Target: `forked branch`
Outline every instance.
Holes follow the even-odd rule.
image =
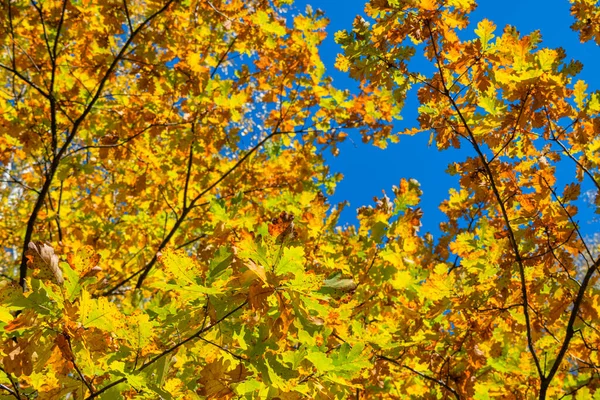
[[[531,325],[531,318],[529,312],[529,301],[523,260],[521,256],[515,234],[512,228],[505,205],[499,190],[492,170],[489,162],[486,158],[477,141],[473,132],[462,111],[450,93],[447,87],[443,76],[444,72],[435,39],[432,32],[429,22],[426,23],[429,30],[429,35],[433,48],[437,66],[441,79],[444,91],[444,95],[448,100],[452,108],[456,113],[459,119],[461,124],[467,133],[471,143],[483,166],[485,173],[488,178],[493,194],[500,209],[502,217],[508,233],[509,240],[518,268],[520,279],[522,300],[527,336],[527,344],[533,358],[539,377],[543,380],[544,376],[539,359],[535,350]]]
[[[247,300],[207,327],[202,328],[187,338],[157,355],[132,372],[131,374],[135,374],[140,372],[152,365],[163,357],[175,351],[180,347],[201,337],[201,335],[213,328],[248,304]],[[127,381],[127,378],[123,377],[105,386],[101,389],[93,393],[85,399],[87,400],[94,399],[111,388],[119,384]]]
[[[77,135],[79,129],[99,98],[108,80],[125,54],[128,48],[138,34],[154,19],[166,10],[176,0],[168,0],[165,5],[145,19],[131,34],[127,39],[103,76],[100,80],[94,95],[80,116],[75,120],[65,141],[58,151],[54,154],[50,166],[45,174],[43,184],[27,223],[23,244],[19,275],[19,283],[25,291],[25,281],[27,274],[27,261],[26,252],[32,237],[37,218],[52,184],[56,172],[69,146]],[[36,89],[41,93],[50,101],[53,112],[56,112],[55,101],[51,93],[47,94],[40,89]],[[17,72],[11,68],[0,65],[0,66],[17,74]],[[33,84],[29,84],[33,87],[36,88]],[[31,81],[23,79],[29,83]],[[58,45],[55,43],[54,48]]]

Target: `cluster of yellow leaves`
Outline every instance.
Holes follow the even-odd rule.
[[[572,26],[573,29],[579,32],[581,41],[585,42],[593,40],[598,44],[600,44],[600,7],[597,1],[593,0],[570,0],[571,6],[571,13],[575,18],[575,22]]]
[[[406,308],[424,313],[411,315],[420,327],[435,326],[436,332],[411,333],[407,351],[387,356],[401,366],[394,380],[408,383],[417,375],[438,383],[436,390],[457,398],[466,398],[529,393],[540,398],[559,396],[585,388],[592,394],[597,388],[595,370],[598,366],[596,314],[588,304],[598,296],[598,252],[581,231],[577,215],[582,188],[592,194],[593,207],[598,213],[600,181],[598,154],[600,102],[597,93],[587,94],[587,83],[573,78],[582,67],[577,61],[567,62],[564,50],[540,48],[541,37],[538,31],[523,37],[511,26],[498,33],[494,24],[486,18],[478,23],[469,40],[460,39],[457,31],[468,27],[468,15],[476,5],[469,1],[371,1],[367,4],[366,11],[372,22],[357,18],[352,29],[335,36],[345,51],[338,58],[337,67],[350,72],[375,98],[383,91],[405,91],[409,85],[418,85],[419,127],[405,132],[429,131],[438,148],[465,147],[472,150],[472,157],[451,164],[448,172],[459,177],[460,185],[440,207],[449,219],[442,224],[443,235],[433,249],[432,262],[417,261],[418,266],[432,272],[425,276],[415,276],[415,267],[402,274],[403,286],[397,278],[389,282],[409,290],[416,285],[431,303]],[[580,30],[583,41],[595,38],[594,22],[598,15],[596,1],[574,1],[572,10],[578,20],[574,28]],[[418,47],[431,62],[434,72],[428,76],[408,70],[408,62]],[[576,177],[561,191],[557,186],[557,175],[567,162],[576,167]],[[381,215],[370,232],[359,232],[376,239],[385,228],[388,220]],[[401,265],[397,249],[390,252],[387,245],[380,255]],[[406,81],[393,79],[399,70]],[[420,360],[410,357],[413,350]],[[411,244],[401,249],[410,252]]]
[[[473,0],[371,0],[351,30],[335,34],[345,53],[338,56],[336,66],[361,82],[358,94],[333,87],[317,52],[327,23],[321,12],[310,9],[286,19],[291,1],[68,1],[50,0],[42,2],[8,1],[0,23],[0,124],[5,128],[0,136],[0,240],[7,251],[0,256],[0,392],[15,398],[370,398],[458,398],[523,397],[598,396],[599,253],[580,231],[577,216],[582,190],[599,189],[600,97],[575,77],[582,65],[567,61],[563,50],[542,48],[538,32],[523,36],[509,26],[500,33],[489,19],[470,28],[468,14],[477,6]],[[358,226],[337,227],[343,203],[332,208],[326,197],[338,179],[324,163],[323,150],[332,150],[356,127],[364,140],[381,147],[398,140],[392,129],[411,86],[418,88],[419,126],[403,133],[430,131],[438,149],[466,146],[472,155],[448,167],[460,184],[439,207],[447,216],[440,239],[421,232],[420,184],[405,178],[387,195],[358,210]],[[577,1],[572,8],[577,17],[593,28],[595,4]],[[419,50],[432,63],[433,74],[410,71],[409,60]],[[558,172],[565,162],[575,166],[576,176],[560,191]],[[584,40],[598,36],[576,24]],[[457,30],[472,30],[471,40],[461,40]],[[600,195],[595,191],[595,210],[600,206]]]

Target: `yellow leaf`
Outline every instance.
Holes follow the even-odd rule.
[[[587,96],[586,90],[587,88],[587,84],[582,80],[578,80],[574,86],[574,99],[576,104],[579,109],[581,109],[584,107],[584,103],[585,99]]]
[[[409,287],[414,283],[414,279],[413,279],[410,271],[403,270],[405,271],[397,271],[395,275],[394,274],[394,279],[390,283],[394,289],[399,290],[405,289]]]
[[[201,72],[203,69],[200,64],[200,55],[197,51],[193,51],[189,53],[188,54],[186,58],[187,63],[192,71],[197,72]]]
[[[485,50],[489,47],[488,45],[491,39],[493,39],[495,35],[493,33],[496,27],[492,22],[486,19],[484,19],[478,23],[477,27],[474,32],[479,38],[483,49]]]

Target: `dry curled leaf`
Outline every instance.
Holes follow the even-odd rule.
[[[29,268],[33,269],[33,276],[43,280],[49,280],[56,284],[61,285],[64,283],[63,274],[59,267],[59,257],[54,253],[54,249],[48,244],[41,242],[30,242],[26,254],[28,260],[27,264]]]

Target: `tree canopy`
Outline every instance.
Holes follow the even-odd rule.
[[[360,83],[357,92],[333,84],[317,51],[326,34],[327,18],[313,7],[299,13],[290,0],[4,0],[0,7],[0,235],[0,395],[1,399],[232,398],[315,399],[370,398],[483,399],[494,398],[600,398],[600,245],[580,230],[580,200],[587,195],[600,215],[600,91],[592,92],[578,74],[583,66],[560,49],[544,48],[539,31],[523,36],[511,26],[499,30],[490,19],[469,25],[476,0],[370,0],[350,28],[334,34],[341,51],[335,65]],[[358,226],[338,223],[345,203],[331,204],[329,198],[341,176],[328,169],[326,154],[338,154],[338,145],[352,135],[381,148],[398,141],[402,135],[428,135],[440,151],[451,147],[468,149],[470,155],[449,165],[448,173],[460,179],[439,208],[446,214],[439,237],[421,231],[420,185],[415,179],[403,179],[386,194],[358,210]],[[600,42],[600,7],[592,0],[571,0],[574,25],[582,41]],[[418,125],[400,132],[395,128],[410,88],[419,97]],[[428,71],[411,70],[410,59],[421,52],[432,66]],[[557,177],[565,167],[577,170],[565,185]]]

